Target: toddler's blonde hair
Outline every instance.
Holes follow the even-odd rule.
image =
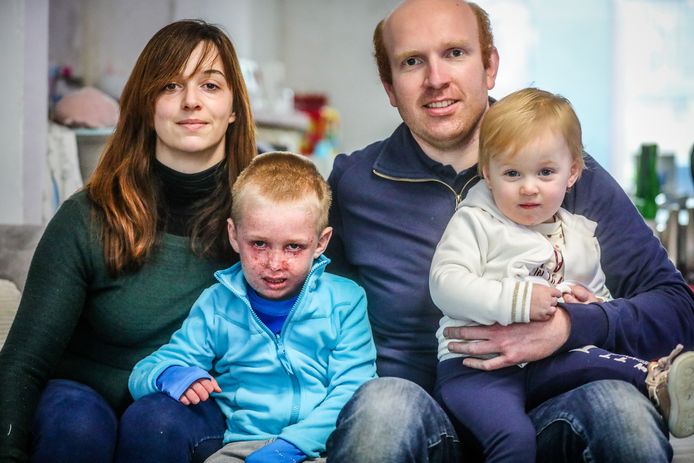
[[[580,175],[585,165],[583,154],[582,134],[580,122],[569,101],[565,97],[535,88],[526,88],[510,94],[493,104],[484,116],[480,131],[478,171],[481,177],[488,167],[491,159],[500,155],[512,157],[520,150],[546,131],[553,131],[564,138]]]

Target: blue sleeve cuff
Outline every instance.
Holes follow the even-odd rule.
[[[178,401],[181,396],[192,383],[199,379],[207,378],[211,380],[211,376],[204,370],[198,367],[187,367],[174,365],[167,368],[160,374],[156,381],[156,385],[158,389]]]
[[[565,343],[558,351],[563,352],[588,345],[595,345],[603,348],[608,334],[608,319],[606,313],[600,305],[596,304],[562,304],[562,306],[567,312],[571,321],[571,328],[569,337]]]
[[[308,457],[302,451],[292,444],[284,439],[279,438],[274,441],[248,455],[245,460],[246,463],[299,463],[304,461]]]

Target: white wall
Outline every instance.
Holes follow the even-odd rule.
[[[0,138],[2,145],[0,160],[0,223],[16,224],[23,223],[39,223],[41,219],[41,196],[43,189],[47,125],[46,119],[47,109],[47,74],[48,0],[3,0],[0,5],[0,60],[3,64],[2,83],[0,87],[0,99],[3,103],[3,109],[0,113]]]
[[[391,107],[379,79],[373,55],[372,37],[375,26],[400,1],[394,0],[359,0],[347,2],[340,0],[288,0],[284,17],[285,31],[283,46],[283,54],[287,69],[287,83],[297,92],[324,92],[330,97],[329,104],[337,109],[342,116],[341,126],[342,138],[339,148],[343,151],[350,152],[389,135],[401,120],[396,110]]]
[[[79,65],[73,65],[87,83],[105,88],[122,85],[140,52],[151,35],[168,22],[185,18],[199,18],[221,25],[229,33],[240,57],[253,59],[262,66],[284,63],[287,86],[298,92],[320,92],[329,95],[331,104],[342,116],[342,136],[339,149],[351,151],[388,135],[399,122],[399,115],[389,104],[378,78],[372,54],[371,36],[376,23],[389,12],[398,0],[360,0],[349,2],[337,0],[152,0],[146,2],[135,0],[51,0],[51,36],[62,42],[62,48],[52,43],[51,54],[53,64],[71,64],[77,54],[84,59]],[[355,95],[350,89],[359,89]]]
[[[224,0],[173,0],[174,8],[173,20],[192,18],[199,18],[215,24],[221,25],[230,36],[240,57],[250,58],[262,62],[280,60],[279,45],[282,41],[283,24],[282,17],[285,6],[285,2],[281,0],[236,0],[232,1]]]
[[[0,113],[0,133],[4,143],[0,161],[0,223],[35,220],[39,207],[34,207],[41,191],[39,170],[43,167],[41,160],[46,111],[42,103],[45,81],[46,4],[50,3],[50,64],[70,64],[87,82],[115,88],[122,84],[143,47],[152,34],[170,21],[183,18],[201,18],[222,25],[231,36],[241,57],[255,59],[261,66],[283,61],[287,86],[301,93],[325,93],[343,118],[339,151],[350,151],[387,136],[400,121],[397,111],[391,108],[380,83],[372,55],[371,35],[376,24],[399,0],[147,0],[0,0],[0,58],[7,64],[0,93],[8,110]],[[612,160],[629,149],[614,140],[627,134],[614,128],[615,109],[624,106],[610,95],[614,88],[624,87],[613,71],[619,64],[620,49],[611,48],[615,26],[613,1],[557,2],[550,0],[477,0],[489,13],[502,57],[499,81],[492,95],[499,97],[521,86],[540,85],[569,96],[583,121],[588,149],[613,171],[618,167]],[[627,1],[635,3],[661,4],[653,0]],[[691,107],[691,96],[682,103]],[[628,75],[629,82],[642,76]],[[21,52],[31,46],[32,53]]]

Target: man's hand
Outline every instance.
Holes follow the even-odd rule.
[[[544,321],[548,320],[553,316],[557,309],[557,302],[559,297],[561,297],[561,291],[553,287],[537,284],[533,284],[532,287],[531,300],[529,312],[529,317],[531,321]]]
[[[210,393],[215,392],[221,392],[221,389],[214,378],[206,379],[208,378],[203,378],[192,383],[180,397],[179,401],[185,405],[194,405],[206,400],[210,397]]]
[[[602,302],[596,296],[583,286],[577,284],[568,285],[571,289],[571,293],[566,292],[562,295],[564,302],[569,303],[584,303],[584,304],[596,302]]]
[[[565,343],[570,333],[570,317],[561,307],[550,320],[525,323],[517,323],[504,326],[497,324],[489,326],[447,327],[444,331],[444,336],[450,339],[462,339],[475,342],[449,342],[448,347],[451,352],[467,354],[473,356],[464,359],[464,365],[481,370],[493,370],[518,364],[542,359],[551,355]],[[487,354],[499,354],[491,359],[475,358]]]

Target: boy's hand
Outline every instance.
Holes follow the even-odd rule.
[[[562,294],[557,288],[537,284],[533,284],[532,291],[530,309],[530,321],[544,321],[548,320],[553,316],[557,309],[557,300]]]
[[[199,402],[207,400],[212,392],[221,392],[221,389],[214,378],[206,379],[208,378],[203,378],[192,383],[180,397],[179,401],[185,405],[194,405],[199,403]]]
[[[278,438],[265,446],[249,454],[244,461],[247,463],[300,463],[307,459],[307,455],[291,443],[281,438]]]

